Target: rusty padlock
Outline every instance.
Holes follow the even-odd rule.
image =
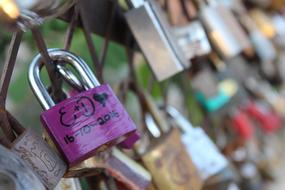
[[[65,62],[74,67],[81,77],[88,85],[88,90],[67,99],[57,104],[52,99],[40,79],[41,55],[36,56],[30,66],[29,73],[29,82],[32,89],[42,106],[46,111],[41,114],[41,120],[48,133],[71,167],[92,156],[98,152],[103,151],[112,146],[121,142],[127,138],[129,134],[137,130],[135,125],[125,110],[108,84],[100,85],[90,69],[82,59],[67,51],[56,49],[48,49],[51,59],[61,62]]]

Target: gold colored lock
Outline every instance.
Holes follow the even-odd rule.
[[[202,181],[191,159],[187,153],[185,148],[181,141],[181,135],[178,129],[170,129],[167,124],[165,119],[163,118],[149,95],[145,95],[143,105],[146,131],[151,137],[147,140],[143,141],[148,145],[146,147],[144,143],[142,146],[138,145],[136,148],[137,152],[141,155],[141,158],[145,166],[150,172],[152,174],[153,180],[155,187],[159,190],[187,190],[185,189],[197,190],[201,189],[202,185]],[[148,138],[145,135],[144,138]],[[160,124],[158,127],[158,122]]]

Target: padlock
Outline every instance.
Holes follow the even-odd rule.
[[[204,29],[202,25],[199,21],[194,21],[188,24],[189,25],[179,27],[175,27],[175,33],[178,43],[180,46],[187,59],[191,59],[198,56],[202,56],[207,54],[211,52],[211,47]]]
[[[146,136],[140,140],[141,144],[137,145],[136,149],[138,154],[142,155],[141,158],[145,167],[149,170],[152,175],[154,183],[158,190],[183,189],[193,189],[197,190],[201,189],[202,185],[202,181],[191,159],[188,155],[184,146],[181,141],[180,137],[180,133],[178,129],[172,129],[166,133],[168,126],[162,126],[158,127],[156,123],[161,123],[160,121],[166,122],[166,120],[162,118],[158,118],[159,112],[156,112],[156,116],[152,114],[153,110],[148,105],[153,103],[144,102],[143,108],[146,108],[144,117],[146,126],[146,132],[151,135],[151,140]],[[149,97],[144,100],[148,101]]]
[[[48,189],[53,189],[58,183],[65,173],[67,168],[65,163],[61,160],[57,154],[50,149],[50,148],[36,132],[31,129],[25,129],[11,114],[7,112],[9,122],[14,131],[17,136],[17,138],[12,142],[10,146],[11,150],[25,162],[27,166],[31,168],[35,174],[45,186]]]
[[[201,127],[196,127],[194,128],[190,122],[180,113],[172,106],[169,106],[165,109],[170,117],[175,120],[175,124],[182,130],[182,134],[181,139],[193,161],[193,162],[197,168],[199,173],[203,180],[205,180],[211,176],[215,175],[222,171],[223,169],[227,167],[228,163],[227,159],[220,153],[217,147]]]
[[[217,3],[212,5],[206,5],[203,0],[197,0],[199,5],[200,11],[200,17],[203,24],[204,24],[209,36],[210,41],[211,41],[219,53],[221,53],[224,58],[232,58],[251,46],[249,40],[231,11],[223,5]]]
[[[172,129],[169,133],[159,139],[160,143],[156,142],[156,144],[151,146],[142,157],[143,162],[153,175],[153,179],[158,189],[200,189],[202,186],[202,181],[191,159],[188,155],[183,144],[180,139],[180,132],[176,129]],[[149,123],[149,119],[147,119],[148,123],[147,125],[154,125]]]
[[[279,116],[272,111],[268,105],[264,102],[258,101],[260,102],[248,102],[248,103],[244,108],[247,113],[252,117],[256,119],[259,124],[266,133],[272,133],[279,129],[281,126],[281,120]]]
[[[254,131],[253,126],[249,118],[246,113],[241,110],[237,109],[231,114],[231,122],[232,126],[242,138],[246,140],[250,139],[253,135]]]
[[[62,178],[58,185],[56,186],[54,190],[82,190],[79,179],[75,178]]]
[[[171,33],[171,30],[162,12],[158,6],[157,3],[152,0],[147,1],[131,0],[130,1],[133,7],[133,8],[126,13],[125,16],[128,23],[129,27],[143,52],[151,68],[154,73],[157,80],[161,81],[170,77],[190,66],[190,62],[184,56],[182,52],[175,39],[175,35]]]
[[[70,64],[75,68],[82,78],[88,84],[89,90],[69,98],[57,104],[54,103],[40,79],[41,57],[39,54],[32,62],[29,69],[29,82],[32,89],[42,106],[46,111],[41,114],[41,120],[43,124],[50,136],[54,141],[59,150],[62,152],[70,167],[74,166],[80,162],[92,156],[97,152],[103,151],[112,146],[121,142],[127,138],[129,134],[135,131],[136,127],[108,84],[100,85],[90,69],[82,59],[67,51],[56,49],[50,49],[48,51],[52,59]]]
[[[0,145],[0,189],[7,190],[27,190],[25,189],[34,190],[45,190],[45,188],[38,178],[32,171],[25,163],[22,159],[21,159],[14,153]]]
[[[83,81],[77,78],[70,70],[65,67],[61,65],[57,65],[57,68],[59,72],[65,81],[73,87],[75,88],[67,94],[71,95],[69,96],[74,96],[80,92],[85,91],[83,90],[88,90],[88,85],[83,79]],[[131,149],[135,143],[136,142],[140,139],[140,134],[137,130],[129,135],[127,139],[118,144],[121,148],[127,149]]]

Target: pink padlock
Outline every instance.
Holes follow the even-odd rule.
[[[84,81],[80,81],[72,72],[65,67],[61,65],[57,65],[57,68],[59,72],[65,81],[70,85],[74,87],[73,89],[68,92],[69,97],[70,96],[74,96],[78,94],[86,89],[87,84],[84,83]],[[132,149],[135,143],[139,140],[141,136],[139,132],[137,131],[135,131],[129,135],[127,139],[118,144],[119,147],[125,149]]]
[[[92,156],[98,151],[102,151],[125,140],[128,136],[136,131],[136,126],[122,105],[109,85],[107,84],[100,85],[96,78],[86,63],[82,59],[67,51],[58,49],[49,49],[48,51],[51,58],[57,63],[66,63],[71,65],[77,72],[89,89],[71,97],[57,104],[53,101],[40,78],[40,69],[42,66],[42,59],[40,54],[36,56],[30,66],[29,71],[29,81],[32,89],[42,106],[46,111],[41,114],[41,120],[48,133],[64,156],[71,167]]]

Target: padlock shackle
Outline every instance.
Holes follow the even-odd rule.
[[[82,59],[75,55],[65,50],[59,49],[48,49],[49,56],[50,56],[52,60],[56,61],[59,63],[63,63],[70,64],[79,74],[84,82],[83,83],[90,88],[90,89],[100,85],[99,81],[96,78],[89,67],[88,66]],[[42,57],[39,53],[33,60],[29,67],[28,77],[30,86],[31,86],[33,92],[39,101],[42,107],[46,110],[50,109],[51,107],[55,105],[55,104],[42,81],[40,79],[40,75],[41,69],[44,65],[42,61]],[[52,63],[56,64],[56,62]]]
[[[184,133],[190,132],[194,130],[194,128],[190,121],[185,118],[186,117],[182,115],[175,107],[171,106],[167,106],[166,109],[167,114],[172,118],[174,119],[180,130]]]
[[[151,138],[158,138],[162,135],[162,131],[161,133],[160,129],[155,121],[153,117],[150,113],[145,113],[144,116],[145,123],[147,132],[153,137]]]
[[[82,81],[79,80],[69,69],[62,65],[57,65],[57,69],[58,71],[61,75],[65,81],[66,82],[74,88],[79,91],[87,90],[89,88],[87,87],[83,84],[82,85]]]

